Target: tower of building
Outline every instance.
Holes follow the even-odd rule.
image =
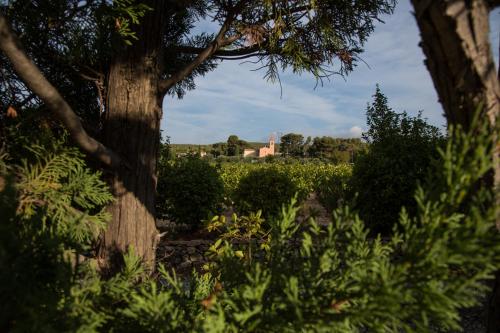
[[[271,135],[269,139],[269,146],[271,155],[274,155],[275,151],[275,140],[274,135]]]

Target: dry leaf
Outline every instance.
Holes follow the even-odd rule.
[[[330,307],[336,311],[339,312],[342,310],[343,305],[344,305],[349,302],[346,300],[343,300],[339,301],[333,301]]]
[[[16,118],[18,116],[17,112],[14,107],[10,106],[9,106],[6,113],[7,117],[12,118]]]
[[[342,62],[343,62],[347,64],[351,65],[353,60],[351,53],[346,50],[342,50],[338,52],[338,56]]]
[[[256,44],[260,45],[264,40],[264,38],[266,34],[266,30],[263,26],[257,25],[251,25],[246,27],[241,30],[241,33],[245,36],[248,47],[249,46]]]
[[[205,299],[201,301],[201,305],[207,310],[208,310],[212,307],[216,300],[216,296],[215,294],[211,294]]]

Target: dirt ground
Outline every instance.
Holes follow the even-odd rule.
[[[328,225],[331,221],[331,213],[327,211],[325,207],[320,203],[317,197],[316,193],[312,192],[302,205],[300,212],[299,219],[303,220],[309,217],[314,217],[316,221],[319,225]]]

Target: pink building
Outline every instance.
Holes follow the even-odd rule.
[[[257,157],[262,158],[271,155],[275,155],[275,140],[273,135],[269,139],[269,145],[258,149],[245,149],[243,153],[243,157]]]

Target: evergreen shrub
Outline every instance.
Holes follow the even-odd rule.
[[[224,187],[216,168],[212,166],[206,161],[195,156],[189,156],[164,164],[159,170],[157,190],[157,213],[173,221],[187,224],[194,228],[201,226],[201,221],[218,212],[223,201],[224,191]]]
[[[10,151],[18,145],[7,145],[0,156],[0,270],[0,332],[47,332],[76,331],[81,323],[80,318],[71,318],[72,294],[80,281],[79,269],[77,263],[93,253],[95,239],[106,225],[109,215],[103,207],[112,201],[112,197],[106,184],[101,179],[101,174],[92,171],[87,167],[82,154],[75,148],[68,147],[62,140],[56,140],[49,135],[50,131],[36,133],[42,141],[37,142],[35,138],[31,137],[30,146],[24,146],[24,158],[19,151]],[[23,138],[21,133],[17,133],[17,142],[29,142],[28,137]],[[13,144],[16,138],[8,136]],[[82,320],[93,319],[83,316]]]
[[[412,117],[404,113],[397,113],[388,107],[387,99],[377,86],[373,103],[367,109],[367,118],[368,130],[363,136],[370,144],[368,151],[360,153],[355,161],[349,186],[351,190],[349,198],[355,198],[355,207],[366,224],[374,233],[389,234],[398,220],[402,206],[413,214],[418,207],[414,195],[418,183],[424,181],[428,175],[432,161],[439,157],[437,148],[445,141],[438,128],[428,124],[420,115]]]
[[[423,332],[460,330],[459,310],[476,305],[487,288],[485,284],[500,267],[500,236],[495,225],[494,192],[481,181],[492,169],[493,141],[487,130],[474,128],[469,135],[454,130],[445,149],[438,150],[442,159],[425,189],[418,187],[415,193],[417,205],[414,213],[403,210],[399,218],[400,228],[385,241],[367,236],[369,232],[357,215],[346,206],[336,209],[331,225],[321,227],[311,220],[300,228],[296,221],[297,209],[293,203],[280,211],[279,218],[269,220],[269,231],[258,230],[259,216],[211,221],[215,223],[235,223],[210,248],[213,262],[202,275],[197,273],[181,278],[160,265],[155,275],[148,274],[132,250],[124,256],[124,269],[105,279],[98,274],[91,258],[93,243],[107,218],[102,207],[112,199],[99,175],[89,171],[77,150],[65,147],[30,147],[33,157],[14,164],[7,154],[0,153],[0,297],[0,331],[7,332],[265,332]],[[251,256],[252,246],[240,248],[231,242],[232,233],[239,237],[265,238],[264,256]]]
[[[430,181],[431,189],[416,191],[417,208],[415,214],[404,212],[400,215],[401,228],[387,241],[370,238],[361,220],[347,207],[337,208],[331,225],[323,229],[312,220],[299,229],[295,217],[297,210],[294,204],[281,210],[280,217],[269,221],[270,230],[264,234],[248,230],[256,225],[242,218],[234,221],[237,232],[266,238],[265,255],[258,259],[249,255],[252,247],[234,247],[229,239],[219,239],[209,248],[215,261],[204,274],[195,274],[180,279],[160,265],[155,276],[148,274],[132,251],[125,255],[123,269],[107,279],[101,278],[89,260],[79,260],[88,251],[89,239],[71,236],[79,230],[89,235],[100,229],[102,218],[96,218],[102,210],[100,205],[110,201],[105,185],[89,173],[81,173],[79,178],[71,176],[82,162],[76,155],[69,159],[63,149],[52,155],[44,150],[38,162],[15,165],[2,155],[0,162],[0,264],[3,270],[0,286],[1,297],[0,329],[7,332],[37,331],[42,332],[257,332],[419,332],[460,330],[458,310],[478,304],[478,299],[486,289],[485,280],[492,279],[500,266],[500,237],[495,226],[495,210],[492,190],[477,186],[492,167],[492,138],[483,131],[469,136],[456,132],[445,149],[440,151],[443,161]],[[70,197],[79,191],[79,204],[58,205],[58,199]],[[70,164],[51,163],[62,155]],[[91,186],[80,186],[85,181]]]
[[[288,175],[275,168],[260,168],[251,171],[244,177],[240,181],[234,195],[234,202],[237,209],[241,214],[246,214],[260,210],[265,218],[276,217],[279,213],[283,205],[288,203],[298,190],[296,184],[292,181]]]

